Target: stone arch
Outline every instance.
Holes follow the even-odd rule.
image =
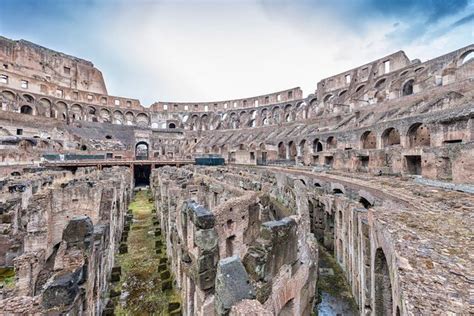
[[[384,86],[386,82],[386,78],[381,78],[383,79],[380,79],[375,83],[374,88],[378,90],[384,87]]]
[[[98,121],[97,116],[97,110],[96,108],[92,106],[88,106],[87,113],[87,118],[89,121],[96,122]]]
[[[304,139],[300,141],[299,146],[299,155],[297,156],[304,157],[305,154],[306,140]]]
[[[138,113],[136,117],[136,121],[138,126],[147,127],[151,124],[150,123],[149,116],[147,114],[143,113]]]
[[[35,99],[32,95],[28,94],[23,94],[23,96],[22,96],[25,101],[29,103],[31,103],[35,101]]]
[[[355,91],[356,93],[359,92],[365,88],[365,84],[361,84],[363,85],[359,85],[356,89]]]
[[[135,159],[140,160],[147,160],[149,156],[149,145],[148,143],[144,141],[139,141],[141,142],[137,142],[135,146]]]
[[[110,123],[111,121],[111,114],[109,110],[105,108],[104,108],[100,110],[100,116],[102,120],[102,122],[106,122]]]
[[[329,136],[326,141],[326,145],[328,150],[331,149],[336,149],[337,147],[337,139],[333,136]]]
[[[2,94],[7,100],[11,101],[15,101],[17,97],[16,98],[16,93],[12,92],[14,91],[6,90],[2,90]]]
[[[323,146],[319,139],[317,137],[313,142],[313,153],[319,152],[323,151]]]
[[[201,127],[201,130],[209,130],[209,115],[205,114],[201,116],[200,120],[201,124],[200,123]]]
[[[397,129],[390,127],[385,130],[382,134],[382,143],[384,148],[387,147],[391,146],[400,145],[400,135]]]
[[[39,109],[37,106],[38,114],[38,115],[47,116],[45,117],[50,117],[53,115],[52,112],[52,103],[49,99],[45,98],[41,98],[40,100],[39,98]]]
[[[57,102],[54,108],[55,108],[55,113],[54,117],[59,118],[57,119],[67,120],[68,114],[68,108],[67,104],[61,101],[60,101],[58,102]]]
[[[128,112],[125,113],[125,124],[128,125],[133,125],[135,121],[135,116],[133,112],[128,111]]]
[[[262,108],[260,112],[260,118],[261,124],[259,125],[269,125],[268,110],[267,108]]]
[[[290,141],[288,144],[289,156],[290,159],[294,160],[297,155],[297,150],[296,145],[294,141]]]
[[[122,112],[118,110],[115,110],[113,113],[113,123],[119,125],[123,125],[124,121],[124,116]]]
[[[347,92],[347,89],[342,90],[340,93],[339,91],[338,97],[344,96]]]
[[[364,149],[376,149],[377,142],[375,133],[371,131],[367,131],[363,133],[361,137],[361,148]]]
[[[34,111],[32,107],[29,105],[22,105],[20,108],[20,113],[30,115],[34,115]]]
[[[424,124],[422,123],[414,123],[416,124],[411,125],[409,129],[408,130],[408,140],[409,146],[410,148],[417,147],[430,146],[430,131],[428,127]]]
[[[281,141],[278,145],[278,158],[281,159],[286,159],[286,147],[284,143],[282,142]]]
[[[374,275],[375,291],[374,295],[375,307],[375,315],[392,315],[393,306],[392,289],[389,267],[384,253],[382,248],[378,248],[375,253],[374,264]]]
[[[328,102],[332,99],[333,95],[332,94],[328,94],[323,98],[323,102]]]
[[[73,104],[70,109],[69,113],[72,119],[75,120],[81,120],[82,118],[83,110],[81,105],[77,104]]]
[[[272,109],[272,118],[273,124],[279,124],[280,122],[280,107],[276,106]]]
[[[402,85],[401,93],[402,91],[402,96],[405,96],[413,94],[413,91],[414,79],[411,79],[407,81]]]
[[[458,66],[458,67],[468,63],[474,61],[474,49],[469,49],[471,50],[468,50],[462,54],[461,55],[459,59]]]

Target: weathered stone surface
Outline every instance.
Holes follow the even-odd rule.
[[[227,315],[234,304],[244,299],[255,299],[255,292],[250,284],[250,280],[244,267],[240,260],[237,256],[234,256],[220,260],[217,268],[215,293],[216,301],[216,311],[218,315]]]
[[[68,224],[63,232],[63,240],[69,243],[74,243],[83,242],[87,239],[91,237],[94,229],[92,221],[89,217],[85,216],[77,216],[70,220]]]
[[[72,304],[79,292],[78,284],[80,280],[82,271],[79,270],[73,273],[68,273],[61,275],[56,276],[52,282],[46,286],[46,288],[43,293],[43,298],[42,302],[43,306],[47,309],[57,307],[65,307]]]

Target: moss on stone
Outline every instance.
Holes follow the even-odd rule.
[[[126,300],[116,303],[115,315],[168,315],[168,302],[173,301],[180,301],[180,297],[174,290],[168,291],[162,291],[162,281],[160,278],[160,274],[157,268],[160,262],[160,255],[156,254],[155,247],[155,237],[153,233],[154,229],[153,220],[153,204],[150,200],[150,195],[149,191],[138,191],[129,207],[132,211],[135,220],[132,224],[128,239],[128,253],[116,256],[118,263],[122,268],[122,274],[121,279],[115,290],[118,290],[128,294]]]

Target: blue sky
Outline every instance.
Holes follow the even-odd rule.
[[[138,98],[145,106],[157,101],[214,101],[252,96],[300,86],[306,95],[314,91],[319,80],[403,49],[409,58],[426,60],[470,44],[474,42],[474,0],[402,0],[394,1],[372,0],[326,0],[314,1],[292,0],[241,0],[188,1],[155,0],[0,0],[0,35],[15,39],[25,39],[56,50],[92,61],[103,73],[110,94]]]

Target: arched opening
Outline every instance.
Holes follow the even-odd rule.
[[[171,129],[175,129],[176,128],[176,124],[174,123],[169,123],[168,128]]]
[[[461,64],[459,65],[463,65],[469,62],[474,61],[474,50],[470,50],[472,51],[468,51],[463,54],[460,59],[461,60]]]
[[[27,105],[22,105],[20,109],[20,113],[29,115],[33,115],[33,111],[32,107],[31,107]]]
[[[382,136],[383,148],[391,146],[400,145],[400,135],[397,129],[393,128],[388,128],[383,132]]]
[[[327,146],[327,149],[336,149],[337,145],[337,141],[335,137],[331,136],[329,137],[328,137],[326,142]]]
[[[299,156],[303,157],[305,153],[305,150],[306,140],[302,140],[299,144]]]
[[[378,90],[379,89],[383,88],[385,84],[386,80],[387,79],[383,78],[381,79],[375,83],[375,84],[374,88]]]
[[[327,102],[331,100],[333,96],[332,94],[330,94],[326,95],[323,99],[323,102]]]
[[[26,102],[32,103],[34,100],[34,99],[31,95],[27,94],[24,94],[23,97]]]
[[[374,292],[375,300],[375,315],[392,315],[392,306],[393,302],[392,297],[392,290],[389,269],[385,255],[382,249],[378,248],[375,254],[374,268],[375,294]]]
[[[87,150],[87,146],[86,145],[82,145],[81,148],[82,151],[86,151]]]
[[[362,90],[365,86],[366,85],[360,85],[360,86],[356,88],[356,92],[358,92]]]
[[[365,198],[364,197],[360,197],[359,201],[364,207],[364,208],[368,209],[372,207],[373,206],[372,203]]]
[[[281,141],[278,145],[278,158],[281,159],[286,159],[286,147],[284,143],[282,142]]]
[[[414,81],[415,80],[411,79],[404,84],[402,88],[402,96],[405,96],[413,94],[413,87]]]
[[[147,143],[145,142],[138,142],[135,147],[135,159],[140,160],[147,160],[149,155],[149,147]]]
[[[297,151],[296,144],[292,141],[290,141],[288,145],[289,149],[289,155],[290,159],[294,160],[297,155]]]
[[[416,123],[411,126],[408,131],[408,136],[409,144],[410,148],[417,147],[430,146],[430,133],[429,128],[425,125],[421,123]]]
[[[361,137],[361,144],[362,149],[375,149],[376,147],[376,136],[374,132],[370,131],[367,131],[363,133]]]
[[[313,153],[319,152],[323,151],[323,146],[321,142],[320,143],[319,139],[315,139],[313,142]]]

